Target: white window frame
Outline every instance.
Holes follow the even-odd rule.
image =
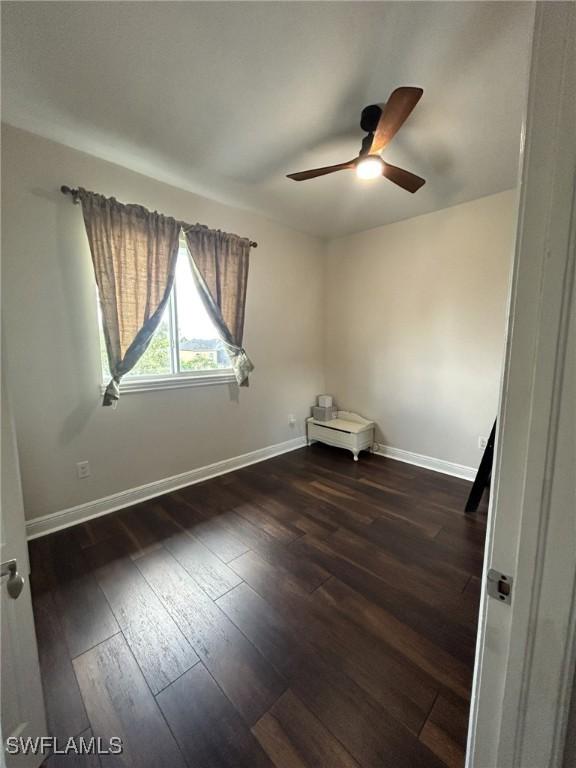
[[[167,306],[170,347],[172,373],[153,375],[132,376],[128,375],[122,378],[121,388],[122,394],[163,389],[175,389],[188,387],[207,386],[236,383],[235,375],[232,368],[212,369],[201,371],[180,371],[179,342],[177,330],[177,300],[175,288],[176,284],[175,279]],[[102,394],[105,392],[108,382],[102,380],[100,389]],[[180,240],[179,251],[187,247],[184,241]],[[100,316],[97,321],[101,322]]]

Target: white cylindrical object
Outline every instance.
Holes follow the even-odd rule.
[[[333,397],[330,395],[318,395],[318,406],[325,408],[331,408],[333,405]]]

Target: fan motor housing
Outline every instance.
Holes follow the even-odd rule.
[[[381,107],[377,105],[369,105],[362,110],[361,116],[360,127],[367,133],[373,133],[376,129],[382,113]]]

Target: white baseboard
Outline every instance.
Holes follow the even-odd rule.
[[[167,478],[156,481],[73,507],[29,520],[26,524],[27,538],[30,540],[150,499],[155,498],[171,491],[209,479],[305,446],[306,438],[302,436],[296,438],[198,468]],[[474,468],[379,444],[376,454],[446,474],[470,480],[474,479],[476,472]]]
[[[411,464],[438,472],[473,481],[476,475],[477,469],[467,466],[395,448],[378,443],[378,449],[375,453],[382,456]]]
[[[198,468],[167,478],[156,481],[73,507],[29,520],[26,524],[26,530],[28,541],[71,526],[84,521],[105,515],[109,513],[159,496],[186,486],[200,482],[305,446],[306,442],[305,436],[296,438]]]

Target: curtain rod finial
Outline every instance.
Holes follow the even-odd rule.
[[[73,199],[74,204],[77,204],[79,202],[78,195],[78,189],[73,189],[66,185],[62,185],[59,190],[64,194],[70,194]]]

